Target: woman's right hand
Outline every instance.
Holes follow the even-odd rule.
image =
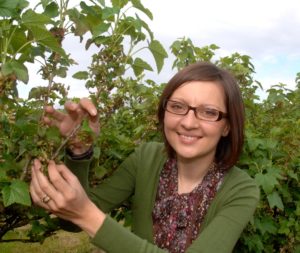
[[[61,112],[55,109],[51,106],[46,106],[45,111],[44,122],[48,125],[57,127],[60,131],[61,135],[65,137],[69,135],[77,125],[81,124],[82,121],[86,118],[88,119],[89,125],[92,130],[95,134],[99,134],[100,126],[98,120],[98,114],[96,108],[90,99],[86,98],[82,98],[79,103],[75,103],[71,101],[67,101],[64,106],[66,112]]]
[[[99,116],[97,110],[95,106],[90,99],[86,98],[82,98],[79,103],[75,103],[71,101],[67,101],[64,106],[66,112],[61,112],[55,109],[51,106],[45,106],[45,115],[43,119],[46,124],[50,126],[54,126],[58,128],[62,136],[66,137],[69,136],[76,127],[81,124],[84,119],[88,119],[88,123],[91,130],[98,136],[100,129]],[[75,153],[82,153],[79,148]],[[76,139],[75,135],[73,139],[73,145],[74,143],[74,138]]]

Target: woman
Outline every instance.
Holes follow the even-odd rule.
[[[32,170],[32,179],[30,190],[34,203],[48,210],[59,217],[72,222],[88,233],[94,244],[108,252],[173,252],[215,252],[222,253],[231,252],[242,231],[252,217],[259,198],[259,191],[253,180],[244,172],[234,166],[242,149],[244,134],[244,109],[238,85],[232,75],[210,63],[195,63],[180,71],[169,81],[162,94],[158,109],[159,123],[165,143],[147,143],[142,145],[121,164],[119,169],[110,178],[93,190],[88,187],[88,168],[92,151],[91,147],[79,142],[69,148],[64,165],[50,162],[48,168],[49,180],[42,174],[40,161],[35,160]],[[91,129],[98,133],[99,129],[96,109],[88,99],[82,99],[79,104],[69,103],[65,105],[67,113],[63,114],[50,107],[46,110],[51,117],[44,120],[49,124],[57,126],[65,136],[88,114]],[[105,214],[121,204],[132,196],[132,211],[133,215],[132,232],[122,226]]]

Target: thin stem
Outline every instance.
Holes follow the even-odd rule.
[[[132,56],[143,50],[149,48],[145,46],[141,48],[132,53],[131,56]]]
[[[34,43],[34,40],[30,40],[32,41],[29,41],[24,44],[14,53],[13,58],[15,58],[18,53],[24,48],[28,45],[30,45],[33,41]]]
[[[55,160],[59,154],[62,149],[63,148],[64,148],[68,141],[74,136],[75,136],[81,127],[81,124],[78,124],[66,138],[61,144],[58,148],[54,154],[51,158],[51,160]]]
[[[23,181],[28,173],[28,169],[31,162],[32,158],[30,155],[26,162],[23,168],[22,173],[20,177],[20,181],[21,180]]]

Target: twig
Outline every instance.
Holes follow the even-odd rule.
[[[26,176],[28,173],[28,169],[32,159],[31,155],[26,162],[26,163],[23,168],[22,173],[20,177],[20,180],[24,180]]]
[[[77,134],[78,130],[81,128],[81,124],[78,124],[66,138],[61,144],[58,148],[54,154],[51,158],[51,160],[55,160],[59,154],[59,153],[61,150],[74,135]]]

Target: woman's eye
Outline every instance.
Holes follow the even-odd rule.
[[[173,104],[171,105],[172,109],[176,110],[180,110],[184,109],[184,105],[180,104]]]
[[[204,112],[205,115],[210,116],[214,116],[214,117],[218,115],[218,111],[213,109],[205,109]]]

